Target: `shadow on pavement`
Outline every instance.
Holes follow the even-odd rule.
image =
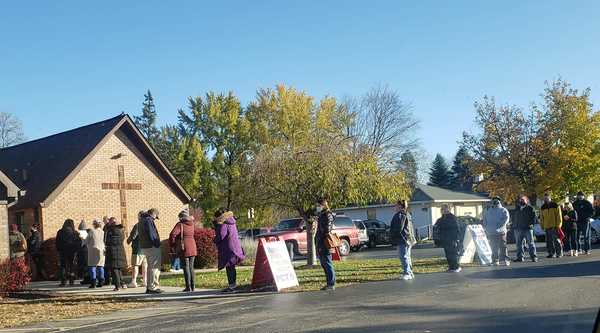
[[[342,332],[346,333],[371,332],[429,332],[492,333],[503,333],[518,330],[518,332],[583,332],[588,333],[592,332],[594,322],[598,309],[592,308],[577,311],[549,312],[541,314],[535,314],[527,311],[527,309],[506,311],[482,309],[478,310],[450,309],[446,308],[411,306],[383,306],[356,306],[354,312],[363,314],[368,319],[371,315],[378,316],[384,315],[388,318],[393,315],[400,316],[404,319],[402,323],[390,323],[386,324],[373,322],[358,326],[331,328],[323,328],[309,332]]]
[[[479,272],[466,275],[470,278],[489,279],[501,279],[524,278],[546,278],[569,277],[574,277],[595,276],[600,275],[600,264],[596,261],[589,261],[585,262],[569,263],[546,266],[522,267],[514,267],[503,269]]]

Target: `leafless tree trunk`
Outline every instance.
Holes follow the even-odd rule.
[[[9,113],[0,112],[0,148],[2,148],[14,145],[23,142],[25,139],[21,121],[13,115]]]
[[[343,101],[347,111],[354,119],[353,125],[348,130],[348,134],[354,138],[354,148],[359,152],[365,150],[375,154],[383,165],[393,166],[394,162],[399,160],[404,151],[415,149],[418,145],[418,141],[415,136],[420,122],[414,117],[411,105],[402,101],[397,92],[384,85],[380,85],[373,88],[359,99],[350,97]]]

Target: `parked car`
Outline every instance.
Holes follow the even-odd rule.
[[[255,228],[253,229],[248,229],[240,230],[239,235],[238,235],[240,239],[247,239],[245,238],[252,239],[256,239],[262,234],[270,232],[271,228]]]
[[[367,246],[369,243],[369,237],[366,225],[360,220],[353,220],[353,222],[358,229],[358,235],[360,243],[358,247],[353,248],[354,252],[360,250],[363,246]]]
[[[306,233],[306,226],[303,218],[289,218],[281,221],[268,232],[260,235],[259,237],[264,237],[275,236],[284,241],[292,261],[296,255],[306,255],[308,247]],[[335,226],[334,230],[343,242],[340,248],[340,255],[345,256],[349,255],[351,248],[360,246],[359,231],[350,218],[342,215],[335,216]]]
[[[390,226],[383,222],[378,220],[371,219],[363,221],[367,229],[367,233],[369,238],[368,248],[373,248],[379,245],[391,245],[390,230]]]

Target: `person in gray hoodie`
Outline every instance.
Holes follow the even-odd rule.
[[[492,261],[497,267],[501,261],[508,267],[510,264],[510,258],[508,257],[507,244],[507,226],[509,222],[509,213],[507,209],[502,206],[501,201],[499,197],[493,197],[490,205],[485,212],[483,218],[483,224],[487,235],[490,241],[490,245],[492,249]]]

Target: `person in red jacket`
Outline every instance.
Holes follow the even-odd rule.
[[[195,228],[194,220],[193,216],[189,216],[189,211],[185,210],[179,213],[179,222],[175,225],[170,234],[169,241],[171,252],[176,254],[180,259],[183,265],[184,274],[184,278],[186,286],[183,292],[189,292],[195,290],[194,262],[197,255],[197,246],[194,238]]]

